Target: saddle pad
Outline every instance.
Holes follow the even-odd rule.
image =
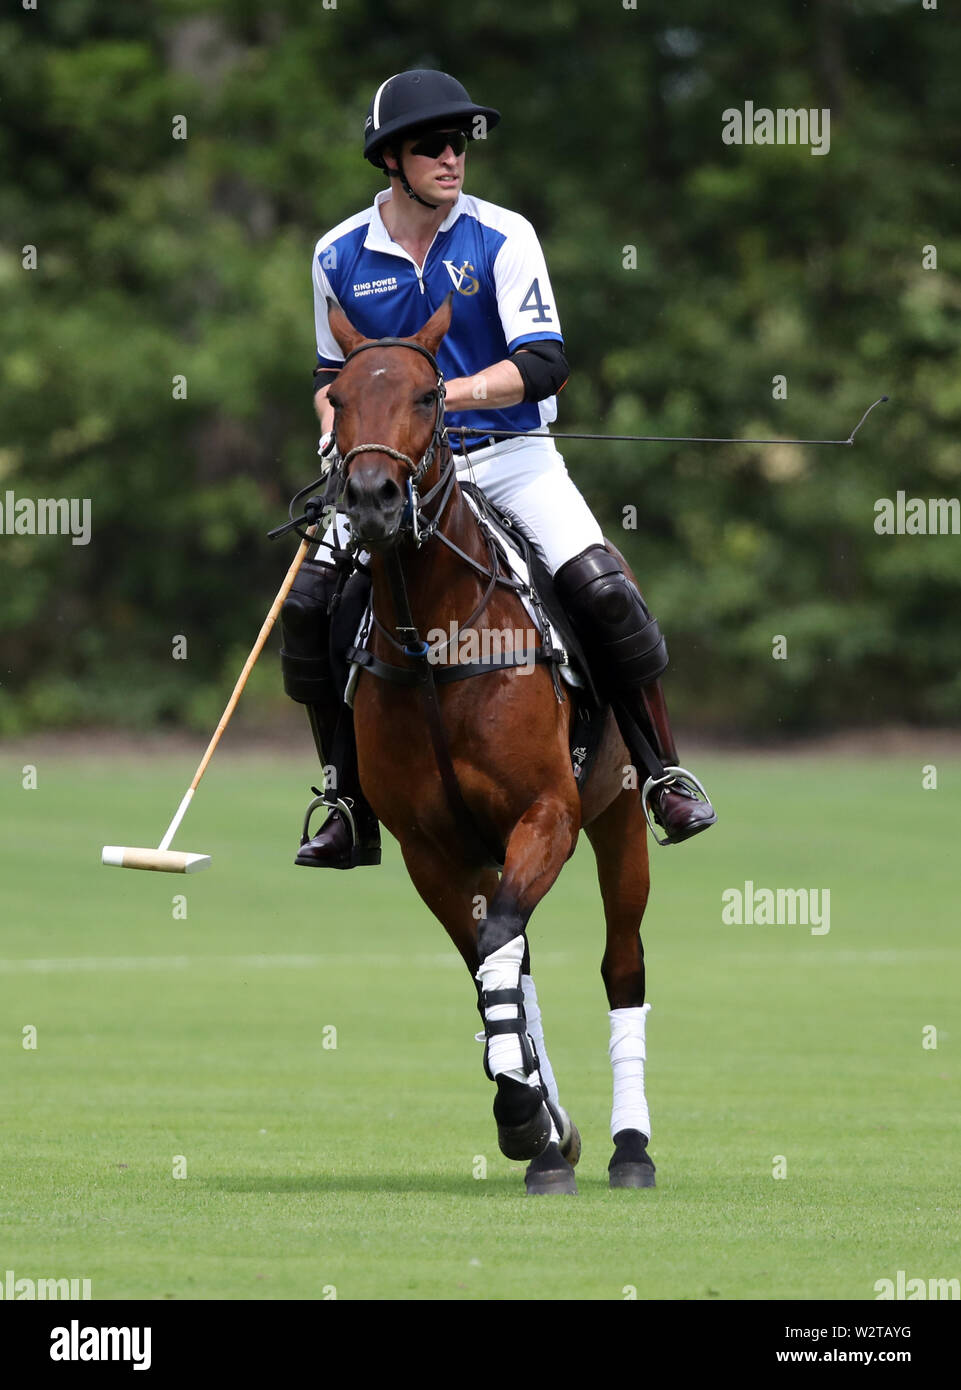
[[[529,590],[531,583],[531,578],[528,564],[514,543],[512,537],[495,524],[487,513],[480,507],[469,489],[462,485],[462,492],[478,520],[479,525],[491,536],[513,577]],[[520,592],[519,597],[535,629],[554,649],[563,653],[565,659],[557,664],[559,673],[566,684],[575,689],[585,688],[585,682],[579,671],[567,661],[567,643],[545,610],[541,623],[541,615],[531,602],[529,592]]]
[[[566,685],[592,703],[590,690],[580,670],[568,658],[569,641],[543,608],[539,609],[531,602],[530,593],[531,582],[530,567],[509,533],[497,525],[495,518],[478,504],[468,486],[462,485],[462,492],[484,531],[490,535],[511,575],[524,587],[519,597],[531,623],[546,644],[562,657],[557,663],[558,674]],[[370,627],[371,611],[369,601],[354,637],[353,645],[359,649],[365,646]],[[352,707],[355,687],[361,665],[356,661],[350,665],[345,691],[345,702]]]

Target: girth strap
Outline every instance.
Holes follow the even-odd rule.
[[[532,658],[534,663],[546,664],[553,660],[552,653],[536,649],[532,652],[502,654],[474,662],[445,665],[432,665],[433,677],[437,684],[445,684],[477,676],[490,671],[530,665]],[[413,669],[396,666],[385,662],[374,656],[368,649],[352,646],[347,649],[346,657],[348,662],[355,662],[373,675],[394,684],[415,685],[427,679],[424,666],[420,665]]]

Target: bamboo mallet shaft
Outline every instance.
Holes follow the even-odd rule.
[[[159,850],[167,850],[189,806],[190,802],[225,729],[235,710],[250,674],[271,632],[283,603],[288,595],[313,540],[304,538],[263,624],[253,647],[244,665],[224,712],[195,773],[192,782],[159,846]],[[312,539],[318,528],[318,522],[308,528],[306,535]]]

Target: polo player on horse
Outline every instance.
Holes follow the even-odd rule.
[[[445,381],[448,424],[517,434],[514,438],[473,437],[457,476],[474,482],[490,500],[520,520],[552,574],[557,593],[587,654],[596,687],[612,703],[627,746],[637,759],[638,729],[665,768],[675,770],[678,759],[660,681],[669,659],[659,627],[571,478],[547,428],[556,418],[556,396],[569,375],[555,302],[538,236],[522,216],[463,193],[466,145],[499,123],[499,111],[474,104],[459,81],[439,71],[412,69],[382,82],[369,106],[363,153],[391,182],[370,207],[339,224],[318,241],[313,258],[318,363],[314,373],[314,404],[324,432],[320,454],[335,454],[333,409],[326,397],[345,359],[328,326],[328,303],[335,301],[365,338],[412,337],[453,290],[455,302],[451,327],[436,356]],[[335,806],[313,839],[305,831],[296,864],[341,869],[381,862],[379,824],[360,787],[350,716],[333,660],[329,606],[338,582],[338,555],[349,538],[344,517],[337,516],[311,560],[304,563],[283,609],[282,667],[287,695],[305,705],[322,765],[335,767],[336,800],[352,809],[352,822]],[[696,795],[684,777],[667,775],[648,788],[650,810],[668,843],[680,843],[712,825],[717,817],[708,799]]]

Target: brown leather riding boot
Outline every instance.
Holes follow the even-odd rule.
[[[666,843],[680,843],[707,829],[717,821],[716,812],[707,798],[701,799],[682,778],[652,789],[648,802],[653,817],[665,832]],[[641,689],[641,695],[656,742],[658,754],[666,767],[677,767],[679,762],[660,680],[657,679]]]
[[[350,802],[354,799],[343,798],[353,818],[357,832],[357,842],[355,842],[347,816],[339,809],[332,810],[317,834],[308,840],[306,824],[300,848],[294,862],[299,866],[324,867],[343,870],[360,866],[381,864],[381,853],[379,823],[364,803]],[[320,799],[312,804],[310,810],[322,803]]]
[[[609,699],[625,742],[640,771],[650,773],[642,791],[646,809],[665,835],[660,844],[680,843],[714,824],[717,816],[697,778],[679,766],[659,678],[667,665],[667,648],[660,630],[620,558],[604,545],[594,545],[561,566],[554,575],[555,587],[582,641],[600,692]]]
[[[338,577],[330,566],[307,560],[302,566],[282,610],[283,647],[280,654],[286,693],[305,707],[320,763],[325,768],[326,789],[323,795],[314,787],[315,799],[308,807],[295,865],[344,869],[381,863],[379,825],[360,788],[352,713],[342,700],[346,671],[335,671],[329,608]],[[313,812],[324,804],[330,813],[320,829],[311,839],[308,826]],[[360,616],[343,604],[348,635],[341,645],[346,650]]]
[[[351,711],[345,705],[335,738],[330,741],[334,758],[332,783],[323,794],[313,787],[316,796],[306,812],[300,848],[294,860],[296,865],[344,870],[361,866],[378,865],[382,861],[379,822],[360,789]],[[309,822],[314,811],[323,805],[329,809],[329,815],[314,837],[309,837]],[[315,729],[315,738],[320,749],[320,741]],[[310,723],[314,731],[314,718]],[[315,713],[308,708],[308,715]]]

